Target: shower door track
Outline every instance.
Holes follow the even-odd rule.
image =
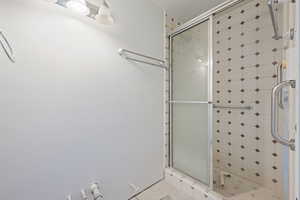
[[[212,143],[213,143],[212,128],[213,106],[212,101],[213,67],[213,16],[218,13],[235,5],[244,1],[249,1],[247,0],[229,0],[207,11],[195,18],[185,23],[178,27],[172,32],[168,35],[169,39],[169,69],[170,67],[169,74],[169,92],[168,99],[169,109],[168,126],[169,124],[168,139],[169,146],[168,153],[168,164],[169,168],[174,169],[174,170],[184,174],[198,182],[207,186],[208,186],[209,190],[213,190],[213,161],[212,156],[213,152]],[[208,167],[210,172],[209,177],[209,184],[205,183],[178,169],[174,168],[173,163],[173,156],[172,131],[173,127],[172,122],[172,104],[177,103],[205,103],[201,101],[177,101],[172,99],[172,49],[173,51],[172,42],[172,38],[177,35],[191,28],[200,24],[205,21],[209,21],[209,66],[209,73],[208,96],[209,101],[204,102],[209,105],[209,110],[208,114],[209,122],[208,131],[209,136],[208,140],[209,148],[209,157],[208,155],[209,160]]]
[[[183,32],[201,23],[206,20],[207,20],[212,16],[228,8],[232,7],[237,4],[244,1],[248,1],[246,0],[227,0],[227,1],[211,9],[196,17],[185,23],[174,29],[169,35],[170,38],[174,37],[174,36]]]

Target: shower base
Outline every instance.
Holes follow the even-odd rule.
[[[214,170],[214,174],[213,187],[214,191],[219,193],[223,195],[225,197],[230,197],[249,192],[255,190],[259,189],[261,186],[257,184],[247,180],[243,178],[232,174],[221,170],[216,168]]]
[[[191,196],[196,200],[282,200],[282,199],[274,195],[274,193],[270,190],[250,181],[244,179],[237,176],[231,175],[230,179],[226,179],[225,182],[224,187],[221,187],[219,178],[215,179],[213,190],[204,185],[188,176],[185,175],[177,171],[178,170],[168,168],[165,172],[166,176],[165,177],[166,182],[187,194]],[[214,169],[217,174],[219,169]]]
[[[213,190],[218,193],[230,200],[267,200],[265,199],[272,200],[279,200],[281,199],[273,195],[271,191],[251,181],[245,179],[236,175],[222,171],[222,170],[215,168],[214,171],[214,179]],[[221,181],[222,177],[224,179]],[[223,176],[225,173],[225,177]]]
[[[245,193],[234,196],[226,199],[227,200],[282,200],[277,197],[273,195],[271,191],[265,188],[261,188],[256,190],[255,190]]]
[[[214,196],[215,195],[209,196],[203,195],[194,191],[192,192],[188,192],[187,190],[183,190],[183,188],[178,188],[171,183],[169,183],[169,182],[165,180],[155,185],[151,188],[133,199],[134,200],[280,200],[277,198],[272,196],[272,195],[270,191],[262,188],[238,195],[231,197],[223,197],[225,198]]]

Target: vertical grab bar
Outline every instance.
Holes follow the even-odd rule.
[[[295,88],[296,87],[296,83],[295,80],[291,80],[287,81],[284,81],[278,84],[274,87],[272,91],[271,106],[271,133],[273,138],[278,142],[283,145],[287,146],[292,150],[294,151],[295,149],[295,141],[294,139],[290,139],[290,140],[283,137],[278,134],[277,119],[277,102],[279,93],[281,90],[283,88],[287,86],[291,86],[291,88]]]
[[[15,63],[14,54],[13,50],[10,44],[2,31],[0,31],[0,34],[6,44],[6,45],[9,49],[8,51],[5,46],[1,40],[0,39],[0,44],[5,53],[12,63]]]

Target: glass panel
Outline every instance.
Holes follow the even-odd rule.
[[[172,64],[173,72],[172,76],[173,80],[173,100],[190,100],[207,101],[208,97],[208,47],[209,43],[208,34],[208,21],[206,21],[184,32],[174,36],[172,43]]]
[[[209,163],[208,128],[208,114],[209,104],[174,104],[173,109],[173,167],[197,179],[206,184],[209,184]]]
[[[209,147],[209,139],[211,128],[210,121],[211,115],[208,114],[212,111],[212,105],[204,103],[189,103],[189,101],[208,101],[209,99],[209,76],[209,33],[209,23],[206,21],[172,37],[172,100],[185,101],[180,103],[174,103],[172,106],[172,167],[200,181],[205,184],[209,185],[210,181],[210,163],[211,161]]]

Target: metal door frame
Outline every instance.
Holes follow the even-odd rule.
[[[300,91],[299,87],[300,87],[299,83],[300,79],[300,60],[299,56],[297,56],[296,60],[297,59],[296,63],[298,70],[296,77],[296,83],[297,81],[296,90],[296,94],[297,110],[296,115],[297,113],[297,120],[296,125],[297,131],[296,138],[295,165],[295,172],[294,170],[295,176],[295,183],[294,187],[295,193],[294,191],[295,198],[296,200],[300,200],[300,146],[300,129],[299,131],[300,123]],[[297,55],[299,55],[300,51],[300,31],[299,33],[300,27],[300,1],[296,0],[296,53],[297,51],[296,56]]]
[[[175,34],[170,35],[169,39],[170,49],[169,61],[170,65],[169,76],[169,103],[169,125],[170,123],[169,130],[169,148],[170,146],[169,153],[169,167],[174,169],[195,179],[203,184],[208,185],[203,181],[191,176],[191,175],[178,169],[173,166],[173,129],[172,122],[173,110],[172,105],[175,104],[182,104],[180,103],[189,104],[208,104],[208,138],[209,150],[208,159],[209,161],[207,166],[209,170],[213,167],[211,165],[212,157],[211,153],[212,147],[211,149],[212,135],[212,114],[213,110],[212,99],[212,57],[211,52],[212,54],[212,36],[211,38],[212,32],[211,33],[212,23],[212,16],[208,16],[203,18],[196,23],[175,33]],[[208,69],[207,73],[208,77],[208,97],[207,101],[180,101],[173,99],[172,88],[173,90],[172,81],[173,83],[172,56],[172,50],[173,48],[172,39],[176,36],[200,24],[208,21],[208,44]],[[208,184],[211,185],[211,174],[209,177]]]
[[[168,97],[169,107],[169,139],[168,137],[169,145],[169,149],[168,153],[169,155],[169,159],[168,163],[169,167],[175,170],[185,174],[190,177],[198,181],[203,184],[207,185],[211,190],[213,186],[213,145],[213,103],[212,105],[213,97],[213,17],[215,14],[235,5],[245,0],[229,0],[204,13],[184,24],[175,29],[172,33],[169,34],[169,77],[169,93]],[[172,73],[172,51],[173,49],[172,40],[175,36],[200,24],[208,20],[208,37],[209,43],[208,54],[209,58],[208,69],[208,98],[207,102],[197,102],[200,103],[205,103],[209,105],[208,108],[208,149],[209,154],[208,157],[209,161],[208,163],[209,175],[209,179],[208,184],[189,175],[173,167],[173,134],[172,115],[173,117],[172,108],[172,104],[175,102],[172,98],[172,91],[173,87],[172,84],[173,80]],[[192,103],[198,103],[196,102],[189,102]]]

